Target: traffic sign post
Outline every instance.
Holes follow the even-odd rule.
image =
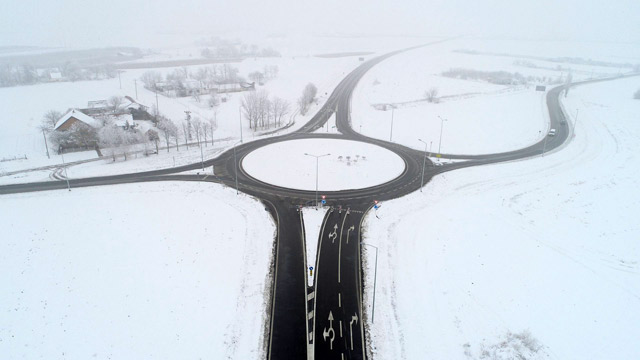
[[[313,266],[309,266],[309,267],[310,274],[308,275],[313,276]]]

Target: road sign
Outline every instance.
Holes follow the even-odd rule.
[[[321,202],[323,205],[326,204],[326,200],[323,199]]]
[[[324,195],[322,195],[322,199],[325,199],[327,197]]]
[[[309,266],[309,270],[313,270],[313,266]]]
[[[436,154],[437,159],[438,158],[441,158],[441,154],[437,153],[439,154]]]

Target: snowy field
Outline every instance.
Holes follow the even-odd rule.
[[[316,190],[316,165],[318,166],[318,190],[323,191],[332,191],[363,188],[385,183],[399,176],[405,169],[404,161],[394,153],[378,146],[366,143],[345,140],[327,139],[304,139],[280,142],[268,145],[249,153],[242,161],[243,168],[250,175],[264,182],[283,187],[306,190]],[[316,164],[316,158],[305,153],[321,156]],[[281,161],[286,156],[286,167]]]
[[[250,58],[229,65],[239,68],[239,75],[246,78],[252,71],[263,71],[265,66],[278,66],[278,76],[257,88],[267,90],[271,96],[277,96],[289,102],[291,110],[286,120],[295,121],[295,125],[287,130],[293,131],[310,119],[343,77],[361,63],[356,56],[316,57],[321,54],[339,54],[351,51],[370,52],[380,52],[395,49],[398,45],[409,46],[432,40],[421,38],[324,38],[302,39],[295,37],[261,39],[265,45],[280,50],[283,56],[278,58]],[[148,106],[156,105],[156,97],[154,93],[143,88],[140,76],[149,69],[123,70],[120,77],[106,80],[53,83],[5,88],[0,88],[0,106],[3,110],[0,116],[0,158],[28,157],[28,161],[21,161],[17,164],[8,162],[0,162],[0,173],[14,170],[61,163],[57,158],[47,159],[43,136],[37,128],[43,115],[50,110],[64,111],[69,108],[86,107],[88,101],[107,99],[112,96],[129,96]],[[214,135],[216,139],[240,138],[239,111],[242,93],[226,94],[227,101],[214,108],[209,107],[205,96],[198,102],[192,98],[171,98],[160,95],[157,99],[159,111],[180,126],[185,117],[185,111],[191,111],[191,116],[204,120],[215,119],[218,127]],[[318,89],[317,103],[312,106],[305,117],[297,113],[297,101],[307,83],[314,83]],[[161,54],[148,60],[161,60],[165,58],[189,58],[198,57],[199,50],[191,45],[160,50]],[[249,129],[247,121],[242,121],[245,141],[260,135]],[[164,75],[174,71],[176,67],[151,69]],[[188,71],[195,72],[198,68],[211,65],[187,66]],[[95,151],[86,156],[96,157]]]
[[[5,231],[0,240],[0,311],[0,358],[7,359],[63,358],[68,359],[188,359],[208,358],[253,359],[264,358],[263,349],[267,309],[265,294],[269,291],[271,262],[275,227],[261,203],[217,185],[169,182],[88,188],[17,195],[3,195],[0,202],[1,224]]]
[[[563,149],[536,159],[455,171],[437,177],[426,186],[423,192],[386,202],[378,212],[379,220],[371,214],[366,217],[366,242],[379,247],[375,320],[368,329],[374,359],[481,359],[483,350],[493,359],[512,359],[521,354],[527,359],[640,359],[640,228],[638,224],[640,175],[640,101],[631,98],[640,85],[640,77],[626,79],[577,87],[563,101],[570,114],[580,109],[575,138]],[[367,268],[366,307],[370,321],[375,252],[365,246]]]
[[[436,153],[442,142],[441,152],[452,154],[483,154],[507,151],[525,147],[540,140],[548,130],[548,113],[545,103],[545,93],[535,91],[536,80],[527,85],[498,85],[484,81],[444,77],[441,73],[455,67],[483,71],[503,71],[563,83],[569,73],[576,80],[615,75],[621,72],[629,72],[628,68],[596,66],[536,60],[530,56],[556,57],[567,56],[597,60],[640,63],[640,50],[631,46],[599,44],[588,47],[580,43],[563,45],[555,42],[499,41],[463,38],[437,44],[403,53],[388,59],[376,66],[363,77],[353,95],[352,116],[353,128],[367,136],[396,142],[421,150],[425,147],[418,139],[426,141]],[[437,102],[426,102],[424,92],[431,88],[438,89]],[[485,55],[490,52],[510,53],[514,56]],[[457,50],[477,51],[481,54],[462,53]],[[387,110],[378,110],[381,105],[387,105]],[[442,141],[440,136],[442,126]]]

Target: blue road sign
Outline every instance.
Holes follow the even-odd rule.
[[[313,270],[313,266],[309,266],[309,270]]]
[[[321,202],[323,205],[326,204],[326,200],[322,200]]]

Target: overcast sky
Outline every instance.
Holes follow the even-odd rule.
[[[320,1],[294,0],[187,0],[178,1],[158,0],[1,0],[0,5],[0,46],[22,45],[79,47],[127,45],[143,47],[158,47],[172,42],[193,40],[212,35],[227,36],[240,34],[258,37],[274,34],[293,34],[396,35],[472,35],[513,38],[636,42],[640,45],[640,0],[474,0],[406,0],[388,1],[366,0],[324,0]]]

